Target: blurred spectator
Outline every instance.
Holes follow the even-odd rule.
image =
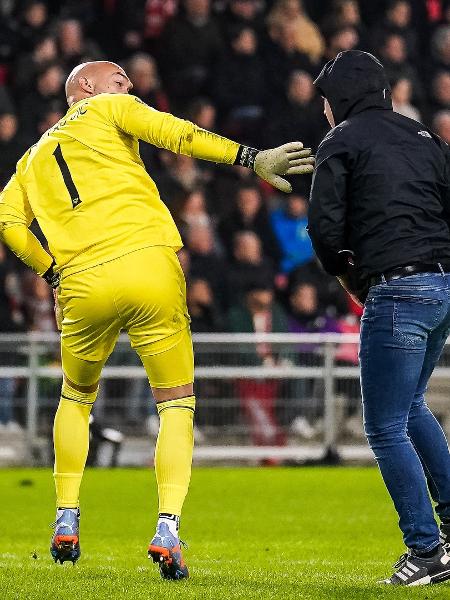
[[[20,21],[21,47],[27,50],[32,50],[39,38],[42,36],[49,24],[47,6],[46,2],[38,0],[30,0],[24,3]]]
[[[280,145],[295,139],[302,141],[305,147],[316,149],[328,128],[323,113],[322,102],[317,98],[311,75],[303,71],[293,71],[288,81],[287,96],[287,102],[271,114],[265,136],[265,146]]]
[[[265,60],[269,101],[273,108],[277,107],[285,101],[285,96],[283,93],[286,89],[286,83],[289,79],[292,72],[300,70],[316,74],[319,69],[312,64],[308,56],[302,53],[298,50],[296,40],[297,30],[294,23],[287,22],[275,27],[270,30],[270,40],[265,55]]]
[[[43,278],[28,270],[24,278],[24,311],[28,330],[44,332],[55,331],[56,327],[52,289]]]
[[[224,275],[226,271],[225,263],[216,250],[213,230],[210,225],[201,224],[196,224],[189,227],[186,237],[186,246],[189,252],[190,260],[190,276],[191,280],[197,278],[206,280],[209,284],[218,303],[223,306],[226,300],[225,297],[226,287]]]
[[[352,26],[345,25],[337,28],[328,35],[327,40],[327,45],[325,55],[327,60],[333,60],[340,52],[355,49],[358,47],[359,41],[358,32],[356,28]]]
[[[51,103],[58,102],[62,105],[66,103],[64,91],[63,71],[61,67],[58,63],[52,63],[43,68],[38,76],[37,81],[36,90],[31,91],[24,95],[20,105],[20,113],[21,125],[26,136],[30,143],[34,143],[39,134],[38,125],[49,104]]]
[[[214,300],[214,296],[208,281],[198,278],[190,281],[187,288],[187,304],[191,320],[191,330],[194,332],[212,332],[223,331],[224,327],[224,323],[223,318]]]
[[[285,437],[278,424],[276,413],[276,401],[280,388],[280,380],[254,380],[247,378],[236,382],[237,393],[241,401],[243,412],[250,424],[253,443],[257,445],[280,445],[285,443]],[[287,332],[287,317],[284,311],[274,300],[273,290],[263,282],[259,284],[252,284],[246,294],[244,305],[238,305],[231,309],[228,316],[230,330],[234,332],[254,332],[258,333]],[[274,366],[283,359],[270,343],[261,342],[254,345],[254,350],[240,355],[240,361],[245,364]]]
[[[295,333],[334,333],[340,331],[338,321],[334,318],[321,311],[318,295],[318,291],[316,287],[310,283],[297,283],[291,290],[289,297],[289,309],[290,313],[289,320],[289,331]]]
[[[262,202],[261,194],[257,186],[251,183],[244,185],[238,190],[234,209],[229,216],[222,220],[218,228],[222,243],[227,251],[229,258],[233,253],[232,244],[236,233],[240,231],[253,231],[261,239],[264,254],[272,260],[274,265],[278,265],[281,255],[279,244],[274,232],[266,209]]]
[[[288,328],[287,316],[282,307],[274,301],[274,292],[271,285],[262,281],[249,284],[243,305],[237,305],[231,308],[228,315],[228,319],[230,331],[235,332],[254,332],[258,333],[281,332],[287,332]],[[255,350],[256,354],[251,361],[261,364],[273,365],[277,363],[278,357],[271,344],[263,342],[257,344]]]
[[[218,24],[211,14],[210,0],[184,0],[184,12],[168,22],[162,37],[161,43],[164,50],[161,56],[161,62],[164,78],[168,92],[175,105],[181,107],[184,102],[193,96],[208,94],[212,77],[223,48],[221,34]]]
[[[271,289],[273,288],[274,274],[273,264],[263,256],[261,241],[253,231],[241,231],[236,233],[233,242],[233,256],[227,271],[227,304],[231,305],[236,303],[242,301],[249,286],[260,284],[262,283]]]
[[[192,157],[170,153],[166,151],[159,152],[159,158],[163,168],[158,172],[154,173],[155,178],[161,197],[173,214],[176,214],[187,193],[197,188],[202,186],[204,175],[202,170],[198,167],[198,163]],[[143,143],[142,147],[147,147]]]
[[[380,51],[384,66],[386,70],[389,80],[391,83],[399,79],[405,78],[409,80],[411,84],[413,97],[417,100],[422,100],[423,96],[423,92],[418,75],[417,71],[408,60],[407,47],[403,37],[394,33],[388,35],[385,39],[384,43]]]
[[[315,256],[312,260],[294,269],[289,275],[289,284],[288,289],[293,290],[299,285],[307,283],[315,287],[317,291],[317,297],[319,305],[319,309],[321,313],[331,317],[338,317],[347,315],[349,312],[349,296],[340,285],[336,278],[328,275],[323,269],[318,259]]]
[[[213,224],[211,218],[206,209],[206,202],[204,193],[202,189],[198,188],[193,190],[186,195],[178,215],[178,219],[177,219],[180,231],[182,235],[189,230],[190,227],[197,226],[202,226],[209,227]]]
[[[432,123],[432,128],[446,143],[450,144],[450,110],[443,110],[435,114]]]
[[[75,66],[81,63],[93,60],[99,60],[104,57],[97,45],[91,40],[85,39],[82,24],[79,20],[73,19],[68,19],[60,22],[58,29],[58,38],[60,54],[59,58],[62,62],[67,72],[71,71]]]
[[[192,101],[188,108],[188,119],[198,125],[198,126],[211,131],[215,131],[215,125],[217,112],[216,108],[212,102],[206,98],[198,97]]]
[[[431,42],[431,56],[432,60],[431,67],[433,71],[448,70],[450,69],[450,25],[443,25],[437,29],[433,35]]]
[[[151,106],[161,111],[165,112],[169,112],[169,104],[168,99],[165,93],[161,88],[156,63],[152,56],[144,53],[137,53],[130,58],[127,65],[127,74],[133,84],[132,93]]]
[[[55,38],[51,34],[46,34],[37,41],[32,51],[23,55],[19,56],[16,67],[15,72],[14,86],[16,91],[22,93],[33,88],[34,83],[39,72],[49,63],[56,61],[58,56],[58,51]]]
[[[308,219],[307,216],[308,206],[307,199],[303,196],[296,194],[290,194],[286,202],[283,203],[280,208],[273,211],[270,216],[273,229],[278,240],[282,253],[282,257],[280,266],[283,273],[288,273],[298,266],[311,260],[313,256],[313,251],[310,239],[307,230]]]
[[[434,113],[443,110],[450,110],[450,72],[442,71],[433,79],[431,88],[432,94],[430,107],[432,113]]]
[[[379,26],[375,28],[372,37],[372,42],[375,49],[379,50],[384,43],[385,38],[392,34],[399,36],[404,40],[406,47],[406,53],[411,57],[415,57],[418,49],[418,42],[417,35],[412,27],[411,20],[411,3],[407,0],[391,0],[386,11],[384,22]]]
[[[9,179],[15,171],[17,161],[25,151],[26,146],[17,134],[18,130],[18,124],[16,115],[11,113],[0,113],[0,190],[5,186]]]
[[[412,90],[411,81],[407,78],[401,78],[393,83],[391,92],[393,108],[396,112],[412,119],[419,121],[421,121],[421,116],[419,111],[411,103]]]
[[[294,33],[294,46],[297,51],[308,56],[310,62],[318,67],[321,59],[324,53],[325,46],[323,38],[317,25],[311,21],[304,11],[301,0],[276,0],[273,8],[268,15],[267,22],[268,28],[272,31],[274,35],[278,36],[278,31],[281,36],[285,25],[292,25]]]
[[[336,29],[350,27],[356,30],[359,40],[358,49],[365,49],[368,44],[368,35],[366,27],[362,21],[359,6],[357,0],[336,0],[334,4],[334,10],[325,16],[322,22],[322,30],[326,37],[330,36]]]
[[[223,59],[217,66],[214,96],[218,106],[224,115],[226,135],[234,139],[238,139],[252,146],[258,146],[259,134],[266,93],[266,88],[264,64],[258,51],[258,41],[254,30],[247,27],[238,27],[231,34],[231,45],[229,50],[224,54]]]
[[[167,22],[177,14],[179,0],[148,0],[145,2],[144,31],[144,36],[148,44],[153,48],[155,47],[155,43],[161,35]]]
[[[238,27],[248,27],[254,30],[260,36],[263,29],[263,21],[261,11],[261,6],[258,0],[230,0],[223,15],[221,15],[220,20],[223,27],[226,40],[229,41],[232,33]]]

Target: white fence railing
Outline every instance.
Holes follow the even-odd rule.
[[[357,364],[358,334],[234,334],[194,334],[196,357],[196,381],[199,388],[199,426],[206,434],[197,452],[199,457],[210,458],[243,456],[257,458],[267,456],[298,457],[300,447],[310,447],[312,457],[319,452],[338,451],[343,437],[342,414],[349,399],[353,395],[351,410],[358,415],[359,400],[354,398],[358,391],[359,368]],[[0,335],[0,379],[13,379],[21,382],[22,386],[14,401],[21,406],[21,419],[26,431],[26,442],[28,459],[34,456],[40,438],[50,432],[52,415],[58,400],[58,387],[62,374],[58,359],[59,334],[30,333]],[[134,423],[122,414],[125,405],[143,395],[149,395],[145,372],[131,350],[127,338],[124,334],[119,340],[115,351],[102,372],[106,390],[99,395],[95,409],[99,419],[108,425],[119,427],[123,423],[129,437],[142,437],[146,432],[140,427],[142,406],[135,407]],[[320,437],[306,440],[291,433],[292,422],[306,414],[308,421],[320,424]],[[450,361],[445,352],[435,376],[450,382]],[[350,352],[342,358],[343,347],[354,349]],[[51,390],[44,393],[41,388],[44,381]]]

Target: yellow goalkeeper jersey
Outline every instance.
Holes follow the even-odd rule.
[[[159,245],[172,247],[177,250],[182,246],[181,238],[168,209],[160,198],[156,185],[146,170],[139,154],[138,139],[171,151],[221,163],[231,164],[235,161],[239,147],[237,143],[202,129],[189,122],[153,109],[134,96],[125,94],[100,94],[73,104],[63,118],[43,135],[18,162],[17,171],[0,195],[0,225],[4,232],[10,227],[30,224],[36,218],[47,240],[50,250],[56,261],[56,269],[64,275],[80,271],[142,248]],[[33,265],[32,256],[28,263],[39,271],[39,265]]]

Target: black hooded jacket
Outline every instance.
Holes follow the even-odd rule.
[[[318,148],[309,207],[309,232],[315,250],[326,271],[333,275],[344,275],[348,267],[340,250],[351,250],[355,256],[354,260],[359,278],[364,279],[407,264],[444,262],[450,264],[450,166],[448,145],[420,123],[393,112],[388,81],[381,63],[373,55],[360,51],[346,51],[326,64],[315,83],[320,93],[328,100],[337,126],[329,132]]]

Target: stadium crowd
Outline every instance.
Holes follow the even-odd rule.
[[[442,0],[277,0],[269,1],[255,0],[0,0],[0,188],[5,185],[23,151],[65,114],[64,79],[73,66],[83,61],[107,58],[123,65],[134,85],[133,93],[159,110],[168,111],[241,142],[258,147],[271,147],[296,139],[315,149],[327,130],[321,102],[312,83],[325,61],[335,57],[339,51],[358,48],[373,52],[382,60],[390,75],[395,110],[431,125],[445,140],[450,141],[450,2]],[[188,301],[194,332],[233,331],[351,331],[358,327],[359,308],[353,305],[334,279],[327,277],[314,257],[306,228],[306,215],[310,178],[294,177],[294,190],[287,198],[255,178],[247,169],[200,162],[141,144],[141,157],[180,227],[186,247],[179,254],[188,282]],[[50,288],[2,248],[0,252],[0,327],[1,331],[52,330],[55,326]],[[261,361],[270,361],[272,357],[261,355]]]

